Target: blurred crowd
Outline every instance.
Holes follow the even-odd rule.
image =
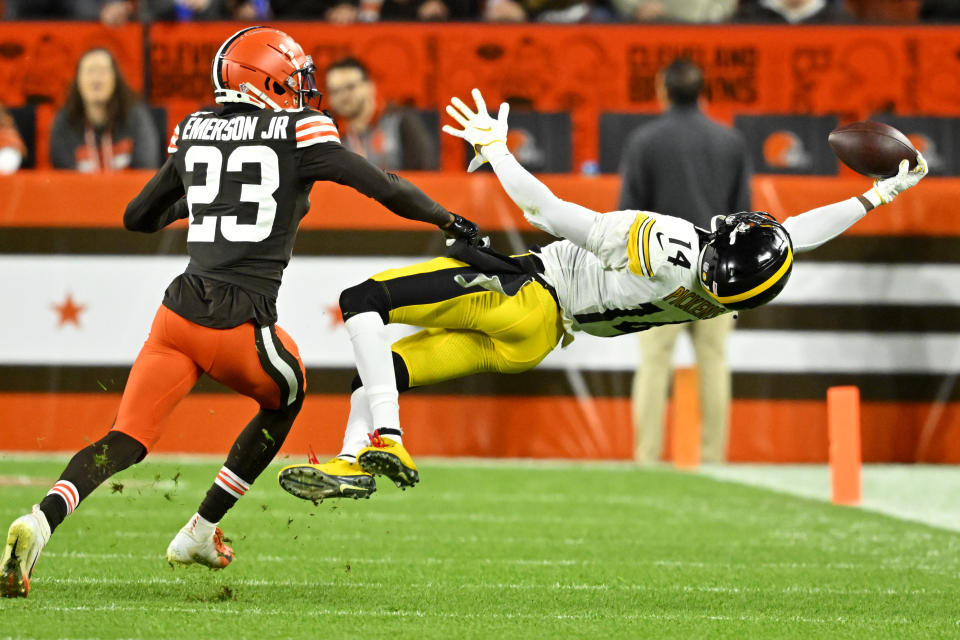
[[[132,21],[150,22],[159,21],[224,20],[260,21],[267,20],[323,20],[336,23],[387,21],[472,21],[517,22],[534,21],[555,23],[652,22],[709,24],[716,23],[810,24],[872,22],[960,21],[960,1],[956,0],[0,0],[5,20],[97,20],[112,26]]]
[[[6,20],[86,20],[115,26],[129,22],[227,20],[324,20],[337,23],[384,21],[464,21],[577,23],[816,24],[960,22],[960,0],[0,0],[0,10]],[[163,161],[164,114],[141,99],[126,82],[109,50],[95,47],[81,54],[68,94],[53,118],[46,157],[54,168],[93,172],[156,167]],[[344,145],[386,169],[434,169],[438,167],[437,142],[427,130],[437,124],[414,110],[391,104],[380,95],[364,64],[355,58],[344,58],[323,71],[329,109],[338,120]],[[34,121],[16,122],[30,106],[6,110],[0,104],[0,175],[35,165]]]
[[[112,54],[106,48],[94,47],[81,55],[62,107],[56,111],[49,136],[48,158],[52,167],[90,173],[110,172],[126,169],[157,168],[165,158],[161,145],[163,133],[150,108],[129,86]],[[433,170],[438,168],[436,144],[420,116],[412,109],[390,103],[377,93],[376,85],[362,62],[350,56],[333,62],[324,72],[324,82],[328,109],[337,118],[342,144],[385,170]],[[10,112],[0,104],[0,175],[16,172],[24,162],[28,149]]]

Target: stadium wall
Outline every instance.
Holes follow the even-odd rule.
[[[354,54],[368,64],[381,96],[394,102],[440,112],[452,95],[467,96],[472,87],[481,86],[490,105],[510,97],[517,113],[523,105],[538,111],[571,112],[574,167],[598,158],[598,118],[604,112],[656,112],[654,73],[676,54],[691,56],[706,68],[708,112],[729,123],[738,114],[790,114],[837,115],[842,122],[864,119],[873,114],[955,116],[960,97],[960,27],[944,25],[899,27],[865,26],[786,27],[727,25],[712,26],[408,24],[344,25],[298,22],[276,24],[302,42],[321,70],[338,57]],[[37,105],[37,166],[47,167],[48,128],[71,80],[79,54],[93,45],[113,49],[128,80],[138,89],[143,89],[152,105],[165,107],[169,129],[188,113],[211,102],[210,63],[221,41],[243,25],[232,23],[175,23],[109,28],[93,23],[0,22],[0,74],[6,106]],[[442,169],[461,169],[464,162],[463,145],[447,136],[442,141]]]
[[[960,391],[955,386],[960,354],[955,328],[960,325],[960,220],[952,209],[960,179],[930,178],[916,192],[870,214],[844,236],[799,258],[788,289],[770,306],[741,315],[729,349],[735,387],[729,457],[734,461],[813,462],[827,459],[825,389],[832,384],[857,384],[862,393],[864,460],[960,462]],[[121,211],[151,174],[142,172],[95,176],[41,171],[0,178],[0,298],[6,303],[0,321],[0,450],[69,451],[98,438],[113,420],[127,371],[145,336],[165,286],[185,265],[184,223],[156,235],[134,234],[121,229]],[[420,454],[629,459],[633,450],[628,395],[637,356],[635,336],[601,340],[582,335],[568,349],[555,351],[538,369],[519,376],[479,376],[408,394],[400,403],[410,442]],[[439,234],[394,216],[348,189],[324,182],[313,189],[314,212],[305,218],[279,302],[281,322],[298,342],[308,369],[308,399],[285,450],[292,454],[337,451],[347,411],[347,390],[352,376],[350,347],[335,305],[340,290],[380,270],[443,252]],[[530,229],[492,176],[425,174],[408,175],[432,197],[481,224],[500,248],[515,250],[551,239]],[[256,408],[251,401],[232,395],[206,380],[175,410],[158,451],[222,452]],[[866,178],[764,177],[753,180],[754,205],[781,218],[864,191]],[[602,211],[615,207],[618,183],[615,177],[548,176],[545,181],[558,195]],[[690,345],[680,344],[676,359],[681,366],[693,362]]]

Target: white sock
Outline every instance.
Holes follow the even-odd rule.
[[[372,424],[377,429],[385,429],[396,433],[400,433],[398,394],[392,356],[385,325],[377,312],[365,312],[352,317],[345,322],[352,343],[358,371],[363,384],[372,418]]]
[[[217,523],[212,523],[196,513],[191,519],[190,523],[193,527],[195,537],[200,540],[213,537]]]
[[[348,418],[341,452],[337,456],[353,463],[359,450],[369,445],[369,435],[373,430],[373,421],[364,387],[360,387],[351,394],[350,401],[350,412]]]

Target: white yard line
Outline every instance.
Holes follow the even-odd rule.
[[[744,594],[821,595],[922,596],[954,594],[953,590],[923,589],[898,589],[886,588],[868,589],[824,587],[812,587],[801,585],[766,587],[744,587],[725,585],[673,585],[561,583],[458,583],[428,582],[424,583],[409,583],[408,588],[419,590],[438,589],[444,591],[504,590],[533,591],[551,590],[562,591],[623,591]],[[294,587],[305,588],[366,588],[377,589],[387,587],[384,583],[349,580],[335,581],[317,579],[305,581],[251,579],[224,579],[231,587],[242,586],[288,588]],[[76,586],[91,585],[98,586],[134,586],[169,585],[196,586],[196,582],[185,578],[107,578],[83,577],[79,578],[58,578],[42,580],[45,584]]]
[[[496,558],[474,558],[473,562],[486,565],[562,567],[592,567],[613,565],[622,566],[654,566],[681,569],[704,569],[721,571],[766,569],[776,571],[800,571],[821,570],[861,572],[870,569],[881,569],[887,571],[925,572],[960,578],[960,571],[933,561],[927,564],[902,564],[895,558],[879,555],[875,561],[847,562],[736,562],[720,561],[712,562],[642,558],[614,558],[598,560],[579,560],[544,558],[536,559]],[[45,552],[43,557],[99,561],[110,560],[165,562],[162,554],[104,553],[91,553],[79,551],[57,552]],[[329,556],[318,555],[311,557],[314,561],[341,564],[409,565],[410,561],[408,557],[372,556]],[[429,565],[460,565],[464,561],[459,557],[418,557],[417,563]],[[250,560],[260,563],[290,563],[290,556],[254,554]]]
[[[490,620],[548,621],[553,620],[592,622],[609,620],[662,621],[688,621],[692,619],[728,622],[744,622],[754,624],[768,624],[799,623],[815,625],[848,625],[857,626],[858,621],[843,617],[821,618],[801,616],[732,616],[699,614],[691,612],[675,614],[646,613],[621,615],[585,614],[542,614],[499,612],[465,613],[416,610],[390,610],[361,608],[351,609],[313,609],[303,608],[296,615],[321,618],[328,617],[368,618],[373,617],[470,620]],[[232,606],[222,602],[203,607],[178,606],[172,607],[112,605],[67,607],[47,606],[37,607],[35,611],[80,613],[85,612],[133,612],[207,614],[215,611],[217,615],[248,616],[290,616],[289,612],[250,607],[239,604]],[[883,620],[885,624],[902,626],[911,625],[913,621],[900,617],[893,617]]]
[[[861,508],[902,519],[960,532],[960,465],[903,465],[869,464],[862,467],[861,479],[863,500]],[[756,486],[793,495],[826,501],[830,500],[831,493],[829,466],[823,465],[732,464],[702,467],[699,473],[715,479]]]
[[[538,537],[525,537],[506,536],[493,533],[485,536],[444,536],[444,543],[466,545],[516,545],[542,547],[550,545],[560,545],[573,546],[590,544],[586,538],[558,538],[546,536]],[[112,531],[110,536],[122,538],[157,540],[169,540],[172,536],[171,531]],[[357,529],[346,532],[335,532],[325,529],[322,534],[324,541],[341,541],[349,543],[356,543],[365,537],[367,532],[362,529]],[[436,538],[425,535],[405,534],[397,535],[391,532],[389,540],[393,543],[434,543]],[[279,534],[275,529],[264,531],[249,531],[236,536],[246,541],[263,540],[276,541]],[[373,531],[371,536],[381,540],[383,531]]]

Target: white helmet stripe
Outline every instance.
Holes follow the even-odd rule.
[[[273,109],[281,109],[281,107],[266,94],[255,87],[246,83],[241,83],[241,93],[251,93]]]

